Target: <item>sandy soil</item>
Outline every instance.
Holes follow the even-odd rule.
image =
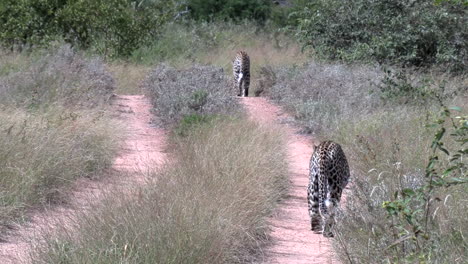
[[[267,99],[258,97],[249,97],[240,99],[248,111],[250,118],[261,123],[279,123],[283,125],[287,134],[288,143],[287,148],[290,167],[290,180],[291,186],[288,196],[280,205],[275,215],[269,220],[272,227],[271,240],[271,245],[265,249],[263,263],[300,264],[324,264],[339,263],[333,256],[329,239],[326,238],[319,234],[314,234],[310,229],[310,219],[308,214],[307,201],[307,191],[309,167],[309,162],[313,148],[313,139],[309,136],[299,134],[299,129],[287,123],[292,119],[278,107],[269,102]]]
[[[133,184],[143,184],[145,180],[145,172],[150,164],[154,167],[164,161],[166,157],[164,152],[166,135],[163,130],[150,126],[151,116],[150,112],[151,106],[148,100],[143,96],[117,96],[113,102],[118,118],[122,120],[128,133],[121,151],[115,161],[109,175],[98,180],[81,179],[76,182],[66,204],[32,212],[27,223],[15,226],[12,232],[0,242],[0,264],[19,263],[30,263],[29,255],[32,239],[36,244],[42,232],[53,233],[55,227],[64,225],[72,230],[77,211],[88,212],[97,204],[104,193]]]

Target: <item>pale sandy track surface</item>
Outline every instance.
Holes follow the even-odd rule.
[[[165,131],[151,126],[151,106],[147,98],[139,95],[135,96],[117,96],[113,102],[118,118],[122,121],[127,133],[123,147],[108,175],[100,180],[79,179],[74,185],[67,204],[53,207],[46,210],[41,210],[31,213],[28,223],[14,227],[13,231],[0,242],[0,264],[21,263],[30,263],[29,254],[32,240],[41,243],[37,240],[43,230],[48,233],[52,233],[57,225],[65,226],[73,232],[73,225],[78,211],[86,213],[91,210],[100,200],[106,192],[120,189],[130,185],[146,183],[145,173],[149,165],[156,167],[165,160]]]
[[[250,118],[264,124],[272,123],[281,124],[285,129],[288,142],[287,148],[288,154],[290,175],[289,176],[291,186],[287,198],[280,204],[276,213],[270,220],[270,224],[272,228],[271,239],[271,245],[266,248],[264,254],[263,263],[300,264],[324,264],[339,263],[333,256],[329,239],[310,231],[310,223],[307,206],[307,193],[309,162],[313,148],[313,142],[311,137],[299,134],[299,130],[292,125],[288,125],[285,121],[292,119],[278,107],[268,101],[267,99],[258,97],[240,98],[250,117]]]

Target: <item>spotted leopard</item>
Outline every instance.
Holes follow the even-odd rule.
[[[335,210],[341,198],[342,192],[348,182],[350,175],[348,163],[345,155],[340,145],[331,141],[325,141],[315,147],[310,162],[310,176],[308,188],[308,208],[311,220],[311,230],[317,233],[321,233],[326,237],[332,237],[333,234],[331,229],[335,221]]]
[[[243,97],[243,96],[247,97],[249,92],[250,78],[250,59],[248,55],[245,51],[239,51],[236,56],[233,62],[234,85],[235,88],[239,91],[237,95]]]

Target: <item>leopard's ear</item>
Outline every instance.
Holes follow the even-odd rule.
[[[313,143],[314,149],[318,147],[319,146],[321,142],[318,140],[314,140]]]

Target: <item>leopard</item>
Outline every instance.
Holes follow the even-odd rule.
[[[325,237],[334,237],[332,230],[335,221],[335,217],[336,209],[340,201],[343,191],[347,185],[350,177],[350,172],[348,162],[342,148],[338,143],[328,140],[316,145],[310,160],[309,171],[309,182],[307,190],[308,209],[311,221],[311,230],[315,233],[321,234]]]
[[[245,51],[238,51],[233,62],[234,85],[238,92],[237,96],[244,97],[248,97],[249,92],[250,80],[250,59],[248,55]]]

